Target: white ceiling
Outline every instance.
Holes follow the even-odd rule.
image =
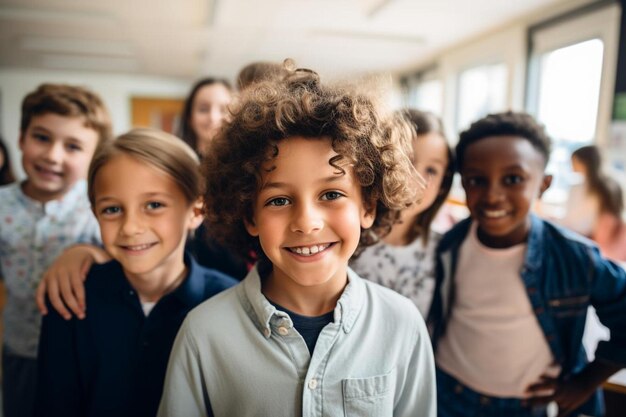
[[[225,76],[232,79],[242,66],[254,60],[282,61],[286,57],[294,58],[299,65],[313,68],[328,75],[341,76],[405,68],[442,49],[550,5],[564,2],[562,0],[0,0],[0,67],[102,71],[193,78],[203,75]]]

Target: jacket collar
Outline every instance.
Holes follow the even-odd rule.
[[[544,223],[536,214],[529,213],[531,224],[529,234],[527,241],[527,249],[524,262],[524,268],[531,270],[536,270],[540,268],[542,263],[543,254],[540,248],[542,248],[544,243]],[[472,219],[468,217],[457,224],[447,233],[443,237],[439,245],[439,251],[442,252],[452,251],[457,252],[460,246],[469,232],[472,221]]]

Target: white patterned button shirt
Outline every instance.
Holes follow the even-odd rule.
[[[0,275],[4,280],[7,291],[7,300],[3,315],[4,325],[4,345],[12,354],[29,358],[36,358],[41,318],[34,299],[35,291],[45,271],[62,252],[67,247],[77,243],[100,244],[99,228],[88,201],[85,181],[80,181],[61,199],[43,203],[34,200],[25,195],[19,183],[14,183],[0,188]]]

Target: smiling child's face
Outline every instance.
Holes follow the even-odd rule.
[[[478,238],[486,246],[497,248],[509,247],[526,241],[530,225],[529,213],[534,203],[549,186],[551,177],[544,175],[545,160],[543,155],[526,139],[516,136],[494,136],[481,139],[467,147],[461,171],[462,182],[466,193],[467,204],[472,217],[478,224]]]
[[[369,228],[374,222],[374,212],[366,210],[362,197],[361,187],[354,177],[351,166],[345,164],[341,165],[345,173],[330,165],[329,160],[338,154],[332,148],[330,140],[325,138],[312,138],[292,137],[279,141],[278,155],[267,163],[262,178],[262,185],[255,202],[253,219],[246,226],[249,233],[259,238],[262,249],[273,264],[271,279],[281,288],[294,287],[316,287],[346,285],[348,261],[358,246],[361,228]]]
[[[92,157],[98,143],[98,133],[95,129],[85,126],[85,121],[83,117],[71,117],[63,116],[53,113],[48,113],[41,115],[33,116],[26,130],[21,133],[19,144],[22,154],[22,164],[28,178],[23,189],[28,196],[38,201],[43,202],[62,198],[74,185],[77,181],[85,178]]]
[[[199,225],[201,217],[193,204],[189,202],[176,182],[166,173],[146,163],[122,153],[114,157],[101,168],[94,179],[95,201],[93,209],[100,226],[103,244],[108,253],[121,264],[126,275],[131,278],[149,279],[176,276],[184,269],[183,254],[187,233]]]

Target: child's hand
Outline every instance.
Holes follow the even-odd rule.
[[[85,304],[84,281],[89,270],[94,262],[100,263],[111,259],[105,251],[97,247],[89,245],[75,245],[65,250],[48,269],[44,275],[36,291],[36,301],[40,311],[44,316],[48,312],[45,301],[46,292],[52,305],[63,318],[69,320],[72,316],[68,308],[80,319],[85,318]]]
[[[569,415],[573,411],[588,400],[595,391],[598,385],[589,384],[591,382],[579,374],[566,381],[561,381],[556,378],[544,375],[541,378],[540,382],[533,384],[528,387],[527,391],[532,397],[528,402],[533,405],[546,405],[553,401],[557,403],[559,412],[557,417],[564,417]],[[552,394],[545,394],[552,391]]]
[[[546,405],[554,400],[557,404],[559,410],[558,417],[565,417],[588,400],[594,393],[596,389],[612,375],[622,368],[613,364],[597,360],[592,362],[581,372],[564,381],[551,376],[543,375],[539,382],[533,384],[528,387],[527,391],[531,396],[529,403],[535,405]]]

